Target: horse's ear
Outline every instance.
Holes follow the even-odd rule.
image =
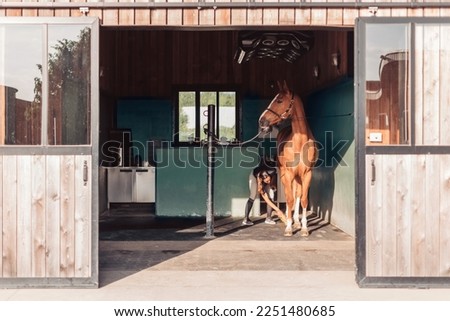
[[[283,90],[283,86],[279,80],[277,80],[277,83],[279,92],[282,92]]]
[[[285,92],[289,92],[290,91],[286,81],[285,79],[283,82],[283,91]]]

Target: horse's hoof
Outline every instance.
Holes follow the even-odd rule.
[[[301,232],[300,233],[302,237],[306,237],[309,236],[309,231],[306,229],[301,229]]]
[[[292,229],[286,229],[284,233],[284,236],[289,237],[291,237],[293,234]]]
[[[302,229],[301,228],[301,224],[298,222],[299,223],[295,222],[293,225],[293,229],[298,230]]]

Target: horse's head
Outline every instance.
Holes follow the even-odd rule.
[[[261,132],[266,133],[270,132],[273,126],[278,124],[284,120],[290,118],[292,114],[293,110],[294,98],[294,93],[289,90],[285,81],[282,83],[278,82],[279,91],[278,93],[271,102],[261,115],[259,119],[259,127]]]

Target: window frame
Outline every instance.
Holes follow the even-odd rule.
[[[173,122],[174,120],[173,133],[172,146],[201,146],[202,142],[200,138],[202,129],[200,124],[201,104],[200,98],[202,92],[216,92],[215,113],[215,118],[216,126],[214,134],[218,137],[220,137],[219,128],[220,130],[219,94],[223,92],[235,92],[235,137],[229,137],[234,141],[227,141],[227,144],[238,144],[241,139],[241,113],[240,94],[238,88],[235,86],[228,85],[222,86],[200,85],[182,86],[175,87],[173,91],[174,113]],[[179,141],[179,113],[180,109],[179,102],[179,92],[195,92],[195,137],[193,142],[183,141]]]
[[[381,72],[384,66],[383,61],[394,62],[398,62],[399,65],[403,64],[404,74],[399,74],[399,78],[404,77],[404,88],[398,87],[394,101],[398,103],[401,99],[400,93],[403,89],[404,108],[399,110],[400,105],[395,105],[392,98],[388,98],[389,105],[379,97],[375,99],[369,97],[369,91],[366,87],[365,98],[365,108],[366,122],[365,127],[367,139],[366,146],[387,147],[412,146],[412,120],[411,118],[414,100],[412,88],[413,82],[412,66],[413,60],[413,51],[412,26],[408,23],[402,23],[392,22],[383,24],[368,24],[364,27],[367,34],[369,28],[386,28],[394,26],[404,29],[403,42],[404,47],[390,48],[391,52],[385,53],[386,46],[376,46],[372,43],[368,43],[366,38],[364,53],[365,51],[364,72],[365,86],[372,81],[378,81],[380,85],[379,92],[380,94],[384,84],[381,77]],[[370,141],[368,133],[386,133],[390,134],[395,131],[391,129],[397,129],[399,132],[398,142],[388,142],[380,144],[376,141]],[[375,59],[379,62],[376,66],[378,71],[378,78],[368,78],[369,68],[368,62]],[[374,121],[373,115],[378,117],[385,116],[385,125],[376,127],[369,127],[369,121]],[[383,48],[383,54],[369,54],[368,48],[376,49]],[[393,111],[397,106],[398,112],[397,118],[391,118]],[[379,114],[370,114],[370,109],[377,109]],[[386,106],[380,114],[378,108],[382,106]],[[402,57],[403,55],[406,59],[398,59],[390,57]],[[370,102],[376,102],[371,104]]]
[[[97,123],[98,114],[95,110],[94,106],[98,106],[98,102],[99,98],[96,90],[98,77],[98,59],[91,60],[98,51],[98,44],[93,37],[93,33],[98,31],[97,19],[90,17],[79,17],[75,19],[54,18],[50,19],[43,17],[1,17],[0,24],[8,26],[24,26],[35,25],[42,37],[41,41],[42,55],[39,62],[42,66],[42,72],[41,79],[42,83],[41,98],[41,105],[39,115],[40,118],[39,143],[33,144],[16,144],[4,143],[0,144],[1,153],[14,155],[19,154],[27,154],[30,150],[32,154],[54,154],[70,154],[65,150],[72,149],[75,151],[82,150],[86,150],[91,151],[96,144],[93,133],[94,126],[98,126]],[[49,29],[55,26],[76,26],[90,29],[90,47],[89,51],[90,67],[89,75],[90,77],[88,105],[87,105],[89,117],[87,124],[89,127],[87,134],[85,143],[75,144],[51,144],[49,141],[48,132],[50,127],[48,118],[49,116],[49,77],[48,73],[49,67]]]

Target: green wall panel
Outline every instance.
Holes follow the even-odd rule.
[[[137,154],[137,150],[143,161],[148,160],[148,147],[147,142],[153,140],[170,142],[172,139],[172,102],[167,100],[145,99],[124,99],[117,102],[117,128],[132,129],[133,149],[134,156]]]
[[[207,190],[207,172],[206,159],[207,153],[206,148],[183,147],[181,148],[161,148],[156,151],[157,160],[156,175],[156,215],[161,216],[206,216]],[[248,176],[250,172],[258,163],[258,149],[254,147],[218,147],[215,156],[214,183],[214,212],[216,216],[239,216],[243,215],[245,203],[248,197]]]
[[[248,178],[250,172],[258,165],[259,160],[258,147],[219,147],[216,154],[217,167],[215,168],[214,205],[215,213],[223,215],[243,216],[245,203],[249,195]]]
[[[156,157],[157,161],[156,172],[156,214],[160,216],[204,216],[206,213],[206,171],[204,153],[201,148],[161,148],[156,150]]]
[[[242,140],[246,141],[254,137],[258,132],[258,121],[260,116],[266,107],[267,108],[270,102],[269,100],[245,99],[241,102],[242,110],[241,112],[242,116]]]
[[[251,142],[259,144],[259,148],[261,155],[267,155],[275,159],[277,153],[276,148],[276,136],[277,132],[275,131],[262,137],[261,136],[255,138],[259,131],[259,126],[258,122],[260,116],[270,103],[270,100],[244,99],[242,102],[242,141],[246,142],[254,138],[255,139]]]
[[[315,212],[350,235],[355,235],[355,199],[354,122],[354,88],[352,79],[348,79],[335,86],[309,96],[305,103],[306,111],[309,123],[320,149],[318,167],[314,169],[310,192],[310,204]]]

